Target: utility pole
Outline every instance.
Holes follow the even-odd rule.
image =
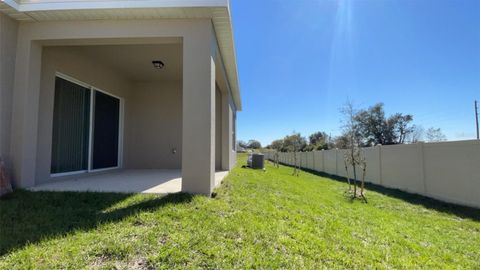
[[[477,140],[480,140],[479,122],[478,107],[478,103],[476,99],[475,101],[475,114],[476,124],[476,128]]]

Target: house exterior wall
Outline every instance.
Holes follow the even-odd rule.
[[[11,167],[10,144],[11,119],[12,111],[13,92],[14,84],[13,77],[14,79],[14,71],[17,39],[18,23],[0,12],[0,156],[5,162],[8,168]]]
[[[222,170],[228,170],[232,169],[236,162],[236,141],[234,141],[234,137],[236,138],[237,135],[233,136],[236,131],[236,107],[230,92],[228,92],[223,94],[222,99],[223,113],[222,111],[223,119],[222,117],[223,125],[223,130],[222,137],[223,135],[222,143],[223,141],[222,150]]]
[[[36,184],[56,180],[66,179],[79,176],[50,177],[52,123],[54,92],[55,73],[59,72],[119,97],[123,98],[124,105],[123,156],[123,169],[181,169],[182,137],[182,89],[180,81],[135,83],[123,79],[122,75],[115,73],[109,66],[104,66],[94,59],[84,58],[80,52],[75,47],[63,46],[61,47],[44,47],[42,55],[42,71],[39,113],[39,120],[36,174]],[[172,149],[176,149],[176,153],[173,153]]]
[[[215,95],[215,115],[216,119],[215,124],[215,169],[218,170],[222,170],[222,94],[219,88],[217,87],[216,86]]]
[[[182,165],[182,86],[180,81],[173,81],[171,82],[158,82],[136,83],[132,84],[131,89],[125,112],[125,129],[124,168],[129,169],[180,169]],[[177,153],[172,153],[175,148]]]
[[[46,168],[46,160],[38,161],[49,152],[51,148],[38,145],[45,139],[47,132],[43,127],[45,121],[40,110],[49,101],[41,97],[42,81],[42,51],[46,45],[64,45],[129,44],[132,40],[137,44],[157,38],[181,37],[183,41],[182,120],[182,191],[210,195],[215,185],[214,175],[215,169],[215,124],[216,118],[215,107],[216,60],[220,58],[211,19],[195,19],[193,20],[157,20],[83,21],[22,22],[19,26],[15,68],[11,137],[10,147],[13,161],[13,175],[17,186],[24,187],[34,186],[37,176],[45,176],[46,169],[40,169],[37,173],[37,168]],[[222,129],[233,130],[231,114],[235,113],[231,95],[224,95],[231,106],[227,106],[229,117],[223,118],[228,122],[222,122]],[[91,80],[86,82],[100,88],[123,91],[121,87],[105,87]],[[229,160],[222,159],[222,168],[225,162],[231,168],[234,158],[234,151],[229,151]],[[224,144],[233,145],[231,133],[222,132],[222,137],[228,135],[228,141]],[[44,164],[38,167],[37,162],[45,162]],[[121,80],[113,80],[121,83]],[[129,87],[127,82],[124,86]]]
[[[235,143],[232,135],[234,131],[233,125],[234,125],[234,109],[231,96],[229,90],[224,90],[226,91],[221,91],[221,135],[221,166],[220,166],[222,170],[230,170],[233,166],[235,162],[236,154],[234,147]],[[224,87],[228,89],[225,85]]]
[[[35,184],[70,178],[72,177],[50,177],[53,117],[55,82],[56,71],[71,77],[114,95],[123,99],[126,107],[128,106],[130,83],[124,79],[110,68],[95,60],[82,57],[75,48],[66,46],[62,47],[44,47],[42,51],[41,79],[38,118],[38,135],[36,162],[36,171]]]
[[[215,123],[216,119],[215,114],[216,66],[215,59],[220,56],[216,52],[217,44],[214,31],[210,21],[195,25],[199,28],[193,33],[184,37],[183,48],[183,145],[184,154],[182,156],[182,190],[187,192],[204,194],[209,196],[212,192],[215,185]]]
[[[229,148],[230,150],[230,156],[229,160],[230,164],[229,170],[233,168],[236,162],[237,155],[236,150],[236,141],[238,137],[237,116],[237,109],[233,100],[233,97],[230,96],[229,110],[230,110],[232,115],[229,119],[229,124],[227,125],[230,125],[231,132],[229,132],[229,137],[228,142],[231,147]],[[235,137],[233,139],[232,137],[232,133],[235,133]]]

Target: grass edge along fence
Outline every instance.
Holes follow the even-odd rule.
[[[422,143],[380,146],[362,148],[362,153],[365,157],[367,166],[366,177],[366,182],[425,196],[451,203],[473,207],[480,208],[480,140],[470,140],[466,141],[459,141],[428,143]],[[347,177],[344,162],[344,153],[349,149],[332,149],[326,150],[297,153],[297,163],[301,168],[343,177]],[[278,158],[280,163],[293,166],[293,152],[278,152]],[[264,151],[266,159],[274,161],[274,151]]]

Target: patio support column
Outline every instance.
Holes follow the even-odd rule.
[[[214,186],[215,168],[215,47],[216,43],[212,25],[210,19],[196,23],[183,40],[183,110],[182,153],[182,191],[192,193],[210,196]]]
[[[232,156],[233,146],[233,140],[232,136],[233,128],[233,114],[231,104],[231,98],[230,91],[228,91],[222,95],[222,170],[230,170],[233,166]]]
[[[36,158],[37,144],[38,113],[39,109],[40,85],[41,59],[42,48],[40,44],[23,39],[22,28],[20,28],[16,56],[12,115],[11,134],[11,144],[10,148],[13,166],[13,178],[15,187],[30,187],[35,185]]]

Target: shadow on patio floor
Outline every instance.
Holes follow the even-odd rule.
[[[45,239],[63,235],[75,230],[90,230],[102,223],[114,222],[142,211],[152,211],[170,204],[188,203],[193,199],[191,194],[179,193],[157,196],[152,195],[148,199],[132,205],[106,212],[106,209],[134,195],[135,194],[107,193],[86,193],[64,192],[31,192],[20,190],[9,195],[0,201],[0,256],[31,243],[36,243]]]

